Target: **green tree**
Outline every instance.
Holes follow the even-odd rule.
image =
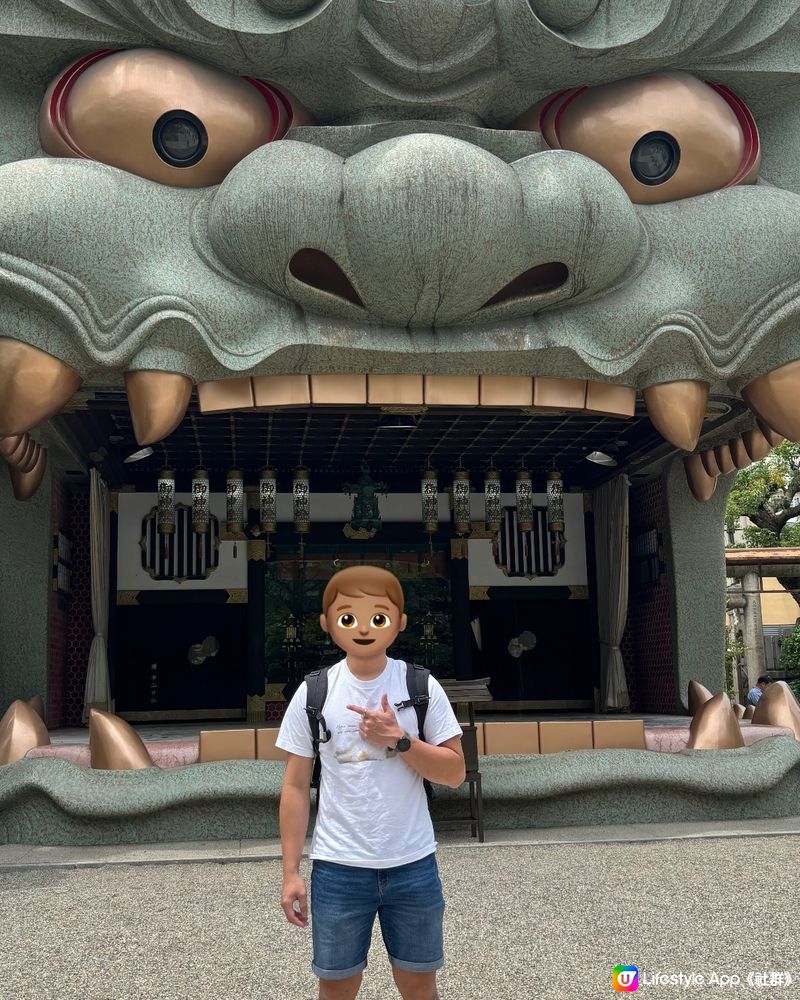
[[[753,523],[743,529],[744,547],[800,547],[800,524],[788,523],[800,515],[800,444],[786,441],[779,445],[764,459],[737,473],[726,509],[726,529],[731,535],[739,517],[746,517]],[[800,580],[792,577],[777,577],[780,583],[800,605]]]
[[[795,696],[800,698],[800,624],[782,641],[780,663],[786,670],[789,684]]]

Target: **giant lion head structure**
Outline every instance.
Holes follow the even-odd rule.
[[[0,447],[14,470],[18,495],[29,495],[42,471],[43,454],[27,432],[57,412],[80,386],[126,385],[139,442],[158,441],[180,422],[195,384],[204,410],[293,403],[297,375],[476,375],[505,378],[522,403],[567,405],[625,415],[641,392],[655,426],[677,447],[694,450],[708,393],[741,396],[760,421],[759,429],[687,461],[690,485],[699,500],[711,494],[717,473],[748,463],[782,436],[800,437],[795,395],[800,373],[800,156],[800,2],[794,0],[340,0],[6,0],[0,32]]]

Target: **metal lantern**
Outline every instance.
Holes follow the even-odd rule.
[[[176,522],[175,491],[175,472],[171,469],[163,469],[159,475],[157,487],[157,529],[159,534],[167,535],[174,534]]]
[[[310,492],[309,473],[307,469],[299,468],[294,471],[292,492],[293,500],[293,515],[295,531],[301,534],[307,533],[310,529]]]
[[[421,481],[421,516],[423,524],[423,530],[427,533],[433,535],[438,529],[438,480],[436,471],[430,468],[423,470]]]
[[[553,470],[547,475],[547,517],[548,529],[554,533],[564,533],[563,482],[562,476],[559,471]]]
[[[485,520],[486,530],[496,533],[500,530],[502,516],[501,503],[501,485],[499,472],[493,468],[486,472],[484,487],[485,513]]]
[[[458,469],[454,472],[452,488],[454,529],[457,534],[462,535],[469,534],[471,517],[470,500],[470,487],[469,474],[467,470]]]
[[[232,469],[227,473],[226,494],[226,523],[228,532],[241,535],[245,519],[245,504],[244,483],[241,471],[237,469]]]
[[[529,471],[521,468],[517,473],[515,484],[517,516],[517,523],[520,531],[527,532],[532,531],[533,521],[533,497],[531,477]]]
[[[274,470],[266,468],[260,472],[259,487],[259,512],[260,528],[263,533],[274,533],[277,529],[277,500],[276,477]]]
[[[209,529],[210,514],[209,509],[209,482],[207,470],[201,469],[196,469],[193,474],[191,496],[192,494],[192,527],[194,532],[198,534],[206,534]]]

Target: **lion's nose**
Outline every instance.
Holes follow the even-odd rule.
[[[577,154],[560,151],[531,155],[511,165],[463,140],[435,134],[413,134],[374,145],[345,160],[330,151],[289,140],[256,151],[239,164],[217,191],[209,217],[209,234],[216,253],[234,270],[315,312],[364,318],[365,311],[385,324],[430,327],[457,323],[474,316],[521,315],[588,290],[597,291],[629,265],[639,240],[639,222],[620,186],[606,171]]]

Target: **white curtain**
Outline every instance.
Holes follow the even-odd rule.
[[[87,721],[90,707],[110,711],[110,684],[108,667],[107,646],[109,586],[110,526],[108,491],[97,470],[93,468],[90,472],[90,554],[91,576],[91,603],[94,634],[90,650],[84,700],[83,721]]]
[[[624,475],[620,475],[595,491],[593,500],[597,578],[598,617],[601,648],[601,673],[600,702],[602,710],[627,709],[630,703],[620,646],[628,613],[629,548],[629,478]]]

